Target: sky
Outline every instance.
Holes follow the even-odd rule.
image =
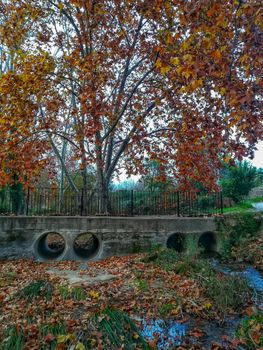
[[[257,148],[258,149],[255,153],[255,157],[252,161],[252,164],[257,167],[259,168],[263,168],[263,141],[258,143]]]
[[[258,168],[263,168],[263,141],[262,141],[258,143],[257,147],[257,151],[255,152],[255,156],[253,160],[248,159],[252,164]],[[119,180],[115,179],[114,182],[114,183],[118,183],[122,182],[126,180],[131,180],[138,181],[140,177],[141,176],[133,176],[129,177],[124,173],[122,173],[119,178]]]

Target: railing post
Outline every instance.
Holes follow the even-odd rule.
[[[83,216],[83,200],[84,200],[83,196],[83,192],[84,192],[82,187],[81,194],[81,200],[80,211],[80,215]]]
[[[180,204],[179,191],[177,191],[177,215],[179,218],[180,214]]]
[[[28,187],[27,195],[26,208],[26,216],[28,216],[29,210],[29,206],[30,192],[30,187]]]
[[[132,189],[131,191],[131,216],[133,216],[134,208],[134,194]]]
[[[220,209],[222,215],[223,213],[223,194],[221,190],[220,195]]]

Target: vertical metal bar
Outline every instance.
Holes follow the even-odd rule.
[[[121,190],[119,190],[118,193],[118,215],[121,215],[122,213],[122,209],[121,194]]]
[[[33,206],[33,215],[36,215],[37,213],[37,190],[35,187],[34,191]]]
[[[81,193],[81,197],[80,210],[80,216],[83,216],[83,189],[82,187]]]
[[[56,209],[57,207],[56,212],[58,215],[59,213],[60,208],[59,201],[59,193],[57,189],[56,190],[56,195],[55,193],[56,199]]]
[[[43,205],[44,199],[44,192],[43,187],[40,192],[40,202],[39,209],[40,215],[43,215],[43,213],[42,209],[44,204]]]
[[[121,210],[120,214],[122,215],[126,215],[128,214],[124,207],[124,199],[126,196],[126,192],[127,194],[126,190],[120,190],[119,195],[120,193],[120,200]]]
[[[220,213],[223,214],[223,194],[221,190],[220,195]]]
[[[47,215],[48,211],[47,210],[47,190],[48,189],[44,188],[44,215]]]
[[[147,208],[148,210],[147,205],[147,194],[145,190],[144,193],[144,210],[143,214],[147,214]]]
[[[123,215],[127,215],[127,211],[124,208],[124,198],[126,197],[125,194],[127,193],[126,190],[121,190],[119,191],[120,201],[120,214]]]
[[[99,213],[100,215],[101,211],[101,200],[100,202],[101,196],[100,191],[97,191],[97,213]]]
[[[192,213],[192,192],[189,192],[189,216],[190,216],[194,215]]]
[[[111,193],[107,188],[107,199],[106,203],[107,205],[106,210],[109,216],[110,215],[112,214],[111,197],[111,194],[109,193]]]
[[[29,206],[30,192],[30,188],[28,187],[27,195],[26,210],[26,216],[28,216]]]
[[[87,202],[86,215],[91,215],[92,213],[92,206],[93,198],[94,194],[92,194],[92,191],[88,191],[87,194]]]
[[[211,211],[211,204],[210,197],[210,193],[207,194],[208,200],[208,213],[206,214],[210,215]]]
[[[48,210],[49,216],[51,212],[52,214],[51,209],[52,209],[51,202],[51,194],[49,189],[48,192]]]
[[[177,191],[177,215],[179,218],[180,214],[180,202],[179,191]]]
[[[133,196],[134,196],[133,190],[131,190],[131,216],[133,216],[134,206],[134,200]]]
[[[217,197],[215,192],[212,193],[213,199],[213,216],[216,212],[216,201]]]
[[[157,195],[158,194],[154,193],[154,211],[155,215],[158,215],[158,200]]]
[[[68,212],[71,217],[73,213],[73,194],[74,193],[70,192],[70,206]]]
[[[202,213],[201,206],[201,202],[203,197],[203,193],[201,192],[199,192],[198,195],[198,215],[200,216]]]
[[[122,213],[122,207],[121,194],[121,190],[119,190],[117,191],[118,205],[118,213],[116,214],[121,215]]]
[[[191,218],[192,213],[191,210],[191,197],[192,193],[190,190],[188,193],[188,214]]]
[[[194,216],[196,216],[196,206],[195,205],[196,201],[196,197],[197,195],[195,191],[193,194],[192,203],[192,207]]]
[[[38,190],[37,191],[37,206],[36,204],[37,210],[37,215],[40,215],[41,199],[41,189],[40,189]]]
[[[31,213],[32,215],[32,211],[34,210],[34,191],[32,191],[30,198],[30,204],[29,205],[31,209]]]
[[[190,192],[190,215],[193,216],[193,192]]]

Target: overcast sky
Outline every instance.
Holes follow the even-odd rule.
[[[253,165],[254,165],[259,168],[263,168],[263,141],[257,144],[259,145],[257,146],[258,150],[255,153],[255,157],[252,161]]]
[[[248,160],[252,162],[252,164],[258,168],[263,168],[263,141],[259,142],[257,148],[258,149],[255,153],[255,158],[251,161],[250,159]],[[128,180],[132,180],[136,181],[141,177],[139,176],[132,176],[128,178],[128,177],[124,172],[122,175],[121,173],[119,180],[115,179],[114,182],[115,183],[124,182],[122,181]]]

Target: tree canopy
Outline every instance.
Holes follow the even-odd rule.
[[[256,181],[258,177],[259,173],[256,167],[247,161],[238,162],[233,166],[229,166],[224,169],[221,180],[220,181],[224,195],[227,197],[231,198],[237,203],[241,201],[244,197],[248,195],[251,189],[256,186]]]
[[[125,169],[130,174],[144,173],[145,156],[169,168],[183,189],[198,181],[210,188],[215,188],[222,160],[226,162],[248,156],[253,157],[256,141],[263,139],[262,108],[262,65],[260,54],[262,43],[262,9],[259,1],[255,0],[208,0],[52,0],[1,0],[0,5],[0,73],[0,181],[2,185],[18,178],[20,182],[28,184],[44,166],[53,172],[58,162],[67,177],[68,162],[75,162],[82,172],[84,188],[89,189],[87,170],[89,166],[96,166],[96,179],[95,186],[103,192],[107,188],[114,173]]]

